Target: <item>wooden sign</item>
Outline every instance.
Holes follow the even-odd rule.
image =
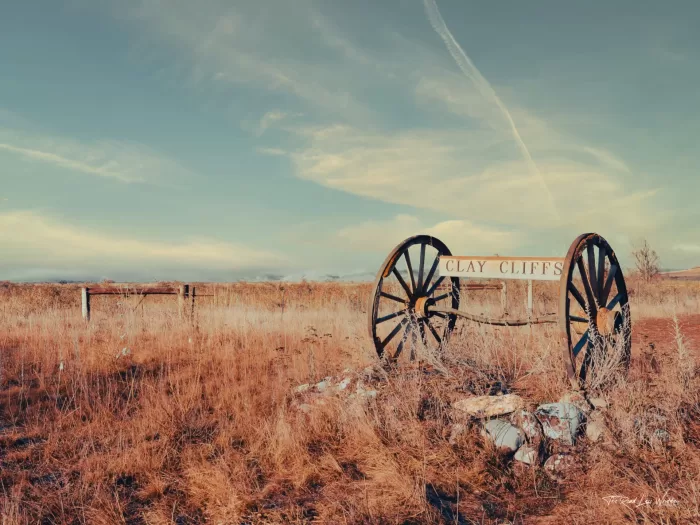
[[[487,257],[465,256],[441,256],[439,262],[439,270],[440,276],[479,279],[509,279],[532,280],[560,280],[563,270],[564,258],[530,257]]]

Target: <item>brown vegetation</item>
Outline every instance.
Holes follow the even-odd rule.
[[[467,390],[486,394],[487,384],[496,381],[534,403],[557,400],[568,388],[554,327],[523,329],[481,327],[462,321],[438,367],[403,367],[385,380],[376,401],[365,406],[338,399],[310,415],[289,408],[290,391],[296,386],[376,362],[366,331],[367,284],[242,284],[206,288],[216,296],[199,300],[193,327],[179,320],[174,298],[95,297],[91,324],[81,321],[78,285],[0,285],[0,514],[3,524],[28,523],[378,523],[700,523],[700,377],[698,370],[700,283],[659,282],[652,285],[630,281],[634,338],[631,372],[627,380],[618,380],[606,395],[611,406],[605,416],[614,438],[607,445],[576,444],[581,470],[572,478],[555,482],[540,469],[520,465],[494,451],[473,428],[454,445],[448,442],[452,420],[449,403]],[[541,310],[556,311],[556,288],[545,288],[535,296]],[[653,415],[665,416],[670,440],[665,444],[654,437]],[[606,503],[605,496],[651,499],[652,505]],[[480,295],[463,306],[478,313],[483,300]],[[677,500],[676,504],[657,505],[657,498]],[[523,304],[519,291],[508,299]]]

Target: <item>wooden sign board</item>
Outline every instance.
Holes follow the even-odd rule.
[[[465,256],[442,256],[439,261],[439,276],[475,279],[496,279],[500,280],[507,279],[534,280],[561,280],[565,258],[529,257],[487,257]]]

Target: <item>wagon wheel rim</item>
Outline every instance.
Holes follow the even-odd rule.
[[[390,363],[396,363],[403,355],[413,362],[422,349],[439,353],[447,343],[456,323],[456,315],[429,311],[431,306],[448,306],[457,310],[459,303],[459,278],[439,276],[438,265],[440,256],[450,256],[451,252],[442,241],[427,235],[418,235],[407,239],[395,247],[383,263],[375,279],[369,311],[369,334],[379,358]]]
[[[579,236],[572,244],[566,257],[560,289],[560,328],[568,378],[575,389],[585,389],[595,370],[601,371],[607,366],[612,370],[620,365],[625,374],[629,366],[631,343],[631,320],[629,308],[629,300],[622,269],[613,250],[604,238],[592,233]]]

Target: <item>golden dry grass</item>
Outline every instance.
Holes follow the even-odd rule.
[[[78,286],[6,286],[0,289],[0,511],[3,524],[36,523],[397,523],[700,523],[700,413],[696,339],[684,335],[684,325],[656,344],[656,354],[651,357],[636,345],[629,377],[612,385],[606,417],[614,436],[611,445],[576,444],[581,471],[565,482],[551,481],[542,470],[513,463],[493,450],[472,426],[455,446],[448,443],[452,421],[449,403],[467,388],[478,393],[490,381],[499,380],[533,403],[555,401],[568,389],[554,328],[494,329],[461,322],[449,348],[437,364],[447,375],[416,367],[401,368],[383,381],[376,401],[365,405],[338,398],[308,415],[290,408],[292,387],[376,363],[366,332],[366,305],[371,285],[317,284],[241,284],[206,288],[217,296],[200,300],[194,327],[179,321],[174,298],[147,298],[139,307],[137,298],[98,297],[93,302],[93,320],[87,327],[80,317]],[[634,320],[700,312],[700,287],[695,283],[662,283],[650,287],[630,282]],[[556,311],[556,289],[542,289],[535,295],[542,312]],[[665,416],[671,439],[666,445],[655,436],[654,414]],[[652,505],[608,504],[603,498],[613,495],[651,499]],[[656,498],[674,498],[677,505],[655,505]],[[510,299],[520,306],[523,290],[516,290]],[[482,302],[471,302],[470,309],[478,312]]]

